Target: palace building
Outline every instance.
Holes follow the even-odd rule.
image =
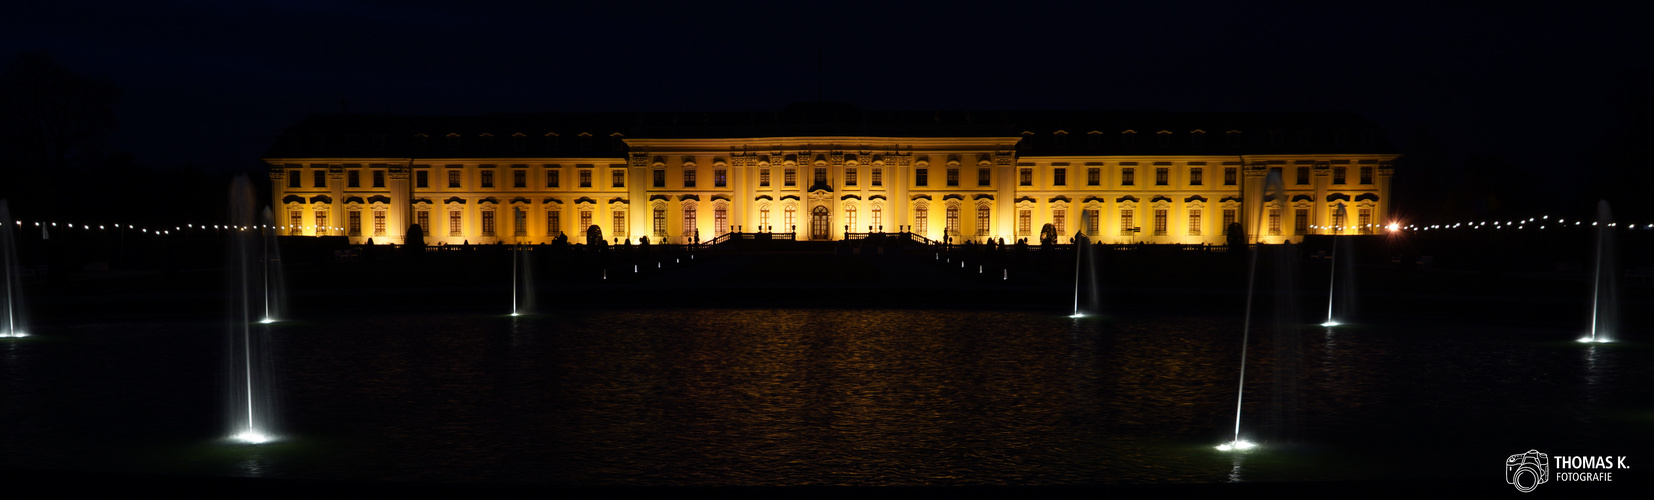
[[[588,226],[598,226],[607,241],[670,243],[704,242],[730,232],[789,234],[799,240],[838,240],[876,232],[909,232],[935,240],[1036,239],[1046,223],[1066,237],[1081,232],[1102,243],[1224,244],[1229,223],[1240,222],[1250,241],[1299,241],[1305,234],[1371,234],[1388,221],[1394,155],[1373,124],[1348,113],[1182,113],[1151,111],[863,111],[842,103],[795,104],[779,112],[662,113],[550,113],[453,117],[315,116],[285,130],[267,156],[277,219],[290,235],[345,235],[354,243],[402,244],[410,225],[420,225],[427,244],[547,243],[561,233],[580,243]],[[1265,191],[1266,179],[1277,176],[1282,187]]]

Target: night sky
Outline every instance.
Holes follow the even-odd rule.
[[[147,166],[195,165],[211,169],[258,169],[260,157],[282,129],[313,113],[459,114],[561,111],[775,110],[795,101],[847,101],[865,109],[970,109],[1071,108],[1254,111],[1348,110],[1378,122],[1399,151],[1418,161],[1398,171],[1398,189],[1445,191],[1488,162],[1532,179],[1509,189],[1587,190],[1590,178],[1620,168],[1581,156],[1602,151],[1626,132],[1627,99],[1648,95],[1650,33],[1633,13],[1576,6],[1478,8],[1424,4],[1364,8],[1314,3],[1257,8],[1250,5],[1164,2],[1062,6],[1012,3],[970,8],[879,4],[768,5],[695,3],[672,6],[602,2],[477,5],[470,2],[255,1],[160,1],[152,2],[34,2],[0,9],[0,51],[10,62],[19,52],[44,52],[75,73],[107,78],[122,91],[113,145]]]

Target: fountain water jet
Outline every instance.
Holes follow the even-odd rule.
[[[258,323],[267,324],[278,322],[285,316],[285,290],[277,231],[274,228],[274,215],[268,206],[262,212],[262,220],[266,225],[260,229],[262,251],[261,256],[263,295],[263,314]]]
[[[513,269],[512,298],[512,309],[511,316],[519,316],[525,314],[532,308],[534,289],[533,281],[532,264],[528,249],[523,245],[513,245],[512,252]],[[606,279],[606,267],[604,271]]]
[[[241,443],[258,444],[275,440],[271,384],[270,327],[260,317],[274,290],[268,256],[270,243],[263,230],[231,232],[228,242],[228,316],[226,332],[226,408],[230,439]],[[238,176],[231,184],[229,215],[235,225],[255,225],[258,213],[254,208],[255,195],[251,184],[245,176]]]
[[[1604,199],[1598,202],[1598,220],[1594,224],[1597,228],[1597,234],[1593,286],[1591,325],[1587,336],[1580,338],[1578,342],[1593,343],[1605,343],[1613,341],[1612,335],[1617,319],[1617,293],[1615,281],[1615,270],[1613,222],[1608,202]]]
[[[7,200],[0,199],[0,282],[3,282],[4,294],[0,299],[0,308],[4,309],[0,321],[0,338],[17,338],[29,336],[23,329],[23,320],[20,310],[20,278],[17,274],[18,264],[12,221]]]
[[[1259,243],[1254,243],[1250,250],[1250,260],[1247,289],[1247,298],[1243,322],[1243,336],[1237,395],[1235,424],[1232,441],[1218,445],[1217,449],[1224,451],[1245,451],[1253,448],[1257,445],[1239,438],[1244,395],[1246,364],[1256,279]],[[1279,172],[1270,171],[1264,181],[1265,183],[1263,191],[1267,199],[1270,195],[1279,200],[1286,200]],[[1256,223],[1252,226],[1256,232],[1262,225],[1265,208],[1263,199],[1254,204],[1256,215],[1251,219]]]

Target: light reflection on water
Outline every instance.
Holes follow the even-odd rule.
[[[1620,361],[1647,353],[1620,344],[1581,356],[1534,331],[1469,331],[1453,325],[1343,326],[1336,332],[1304,328],[1302,393],[1290,400],[1273,389],[1270,355],[1251,357],[1242,434],[1266,447],[1243,456],[1211,451],[1232,429],[1240,324],[1234,317],[1085,318],[998,311],[672,310],[576,312],[514,317],[436,315],[337,317],[274,325],[285,445],[219,459],[162,451],[205,441],[217,430],[218,326],[210,323],[95,325],[58,330],[59,339],[9,351],[0,433],[4,465],[374,480],[585,484],[836,485],[1065,484],[1377,479],[1427,466],[1444,475],[1477,475],[1494,458],[1534,446],[1522,437],[1599,445],[1649,441],[1647,431],[1582,423],[1647,400],[1651,390],[1618,382],[1647,378],[1650,364]],[[1270,429],[1263,413],[1293,411],[1306,429]],[[1266,337],[1252,348],[1273,352]]]

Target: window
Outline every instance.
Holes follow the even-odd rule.
[[[1121,186],[1130,186],[1134,185],[1134,167],[1123,167],[1121,173]]]
[[[356,170],[349,170],[347,173],[347,187],[352,188],[356,188],[360,187],[360,171]]]
[[[1166,209],[1154,209],[1154,224],[1153,228],[1155,236],[1163,236],[1167,235],[1168,229],[1168,214]]]
[[[480,187],[485,189],[494,187],[494,172],[491,170],[482,170],[480,173]]]
[[[874,205],[871,210],[871,224],[874,230],[882,232],[882,207],[879,205]]]
[[[1332,183],[1341,185],[1346,183],[1346,173],[1347,167],[1341,166],[1333,167],[1333,178]]]
[[[662,207],[658,207],[653,210],[653,232],[657,238],[663,238],[667,235],[666,210]]]
[[[589,209],[580,209],[579,221],[580,225],[577,229],[577,235],[584,235],[593,224],[593,212]]]
[[[385,187],[385,170],[373,170],[372,173],[373,187],[377,188],[381,188]]]
[[[1053,186],[1062,186],[1066,185],[1066,168],[1053,168]]]
[[[687,169],[683,171],[683,188],[692,188],[696,187],[696,171]]]
[[[1237,177],[1237,167],[1224,167],[1224,185],[1229,186],[1236,185]]]
[[[348,236],[361,236],[361,213],[358,209],[349,211],[348,224]]]
[[[578,173],[579,179],[579,187],[584,188],[588,188],[592,187],[592,169],[580,169]]]
[[[1222,234],[1226,236],[1229,234],[1230,228],[1236,221],[1236,209],[1223,209],[1222,214],[1223,218],[1222,223],[1223,225]]]
[[[1278,208],[1268,208],[1268,235],[1277,236],[1281,234],[1281,210]]]
[[[714,187],[726,187],[727,183],[726,170],[720,169],[714,169]]]
[[[844,174],[844,186],[857,186],[857,167],[845,167]]]
[[[546,233],[549,236],[554,236],[562,234],[560,216],[560,210],[547,210],[546,215],[547,226]]]
[[[871,170],[871,177],[870,181],[872,186],[882,186],[882,168],[876,167]]]
[[[952,187],[959,185],[959,169],[955,168],[949,168],[946,173],[947,177],[947,186]]]
[[[1193,236],[1201,236],[1201,209],[1189,209],[1188,235]]]
[[[1360,208],[1358,211],[1358,223],[1359,229],[1362,234],[1369,234],[1373,233],[1372,218],[1372,209],[1368,208]]]
[[[319,169],[314,171],[313,172],[313,188],[323,188],[327,187],[326,179],[327,171]]]
[[[928,207],[923,206],[915,207],[914,214],[914,231],[924,234],[928,233]]]
[[[373,212],[374,236],[386,236],[386,212],[383,210],[374,210]]]
[[[461,172],[457,170],[450,170],[448,173],[448,187],[454,189],[461,188]]]
[[[1100,168],[1093,167],[1087,169],[1087,186],[1100,186]]]
[[[416,211],[416,223],[420,228],[422,234],[426,235],[430,234],[429,229],[429,216],[430,212],[427,210]]]
[[[614,188],[625,188],[625,171],[620,169],[611,169],[611,186]]]
[[[614,237],[623,240],[629,239],[629,233],[626,221],[626,212],[622,209],[616,209],[612,214],[613,233]]]
[[[522,237],[528,235],[526,212],[523,208],[513,208],[513,226],[514,236]]]
[[[652,173],[652,187],[657,188],[665,188],[666,178],[665,171],[656,169]]]
[[[560,169],[546,169],[546,188],[556,188],[560,187]]]
[[[301,181],[298,170],[288,170],[286,172],[287,188],[301,188]]]
[[[1270,167],[1268,173],[1278,179],[1284,184],[1285,180],[1283,169],[1285,167]]]
[[[1298,208],[1300,209],[1295,209],[1294,234],[1307,234],[1308,230],[1308,209]]]
[[[814,177],[813,182],[813,186],[820,185],[825,185],[827,182],[827,169],[823,167],[818,167],[813,169]]]
[[[449,220],[450,236],[462,236],[462,213],[457,210],[449,211]]]
[[[783,230],[786,232],[792,232],[796,230],[796,219],[795,221],[796,209],[792,206],[787,206],[784,211],[784,225]]]
[[[767,205],[760,208],[759,217],[759,229],[766,232],[770,231],[771,228],[769,224],[769,208]]]
[[[851,232],[857,230],[856,223],[856,209],[847,207],[845,210],[845,223]]]
[[[1310,184],[1309,180],[1310,176],[1310,166],[1300,166],[1295,168],[1295,183],[1298,185],[1306,185]]]
[[[796,168],[786,168],[784,171],[784,176],[783,183],[784,187],[791,187],[796,186]]]
[[[1084,221],[1084,231],[1089,236],[1093,236],[1099,234],[1099,221],[1100,217],[1099,210],[1095,209],[1089,209],[1084,212],[1085,223]]]
[[[727,215],[728,212],[727,207],[720,205],[715,207],[714,213],[715,223],[715,236],[721,236],[729,232],[729,227]]]
[[[495,212],[492,210],[483,210],[481,213],[481,223],[482,225],[481,232],[483,236],[495,236]]]
[[[416,188],[429,188],[429,171],[421,170],[415,173]]]
[[[1200,167],[1192,167],[1189,172],[1190,186],[1197,186],[1202,185],[1203,179],[1203,169]]]
[[[683,208],[683,235],[687,238],[692,237],[698,239],[697,219],[696,208],[692,205]]]
[[[1022,236],[1026,236],[1030,235],[1031,229],[1031,210],[1024,209],[1018,211],[1018,235]]]
[[[289,214],[289,226],[294,230],[302,229],[303,219],[302,211],[296,210],[292,210]]]
[[[527,171],[522,169],[513,169],[513,188],[526,188],[527,180]]]
[[[328,234],[323,231],[331,231],[331,229],[328,225],[328,212],[324,210],[319,210],[315,212],[314,218],[317,230],[317,234]]]
[[[1156,185],[1164,186],[1169,184],[1169,168],[1161,167],[1155,169],[1156,181]]]
[[[1066,209],[1054,209],[1052,212],[1052,223],[1057,234],[1060,236],[1066,233]]]
[[[978,186],[989,186],[991,183],[991,168],[978,168]]]
[[[766,187],[770,186],[770,170],[767,168],[759,169],[759,187]]]
[[[1121,229],[1120,231],[1122,235],[1128,235],[1132,233],[1133,225],[1133,209],[1122,209],[1120,213]]]
[[[921,168],[915,170],[915,185],[921,187],[928,186],[928,169]]]
[[[1373,184],[1373,167],[1369,166],[1359,167],[1359,180],[1360,184]]]
[[[1019,186],[1032,186],[1033,169],[1029,168],[1023,168],[1019,170]]]
[[[977,211],[976,230],[976,235],[987,235],[990,224],[990,209],[986,206],[979,206]]]

